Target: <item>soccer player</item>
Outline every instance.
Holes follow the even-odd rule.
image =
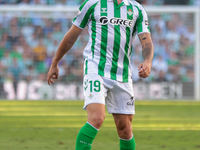
[[[138,67],[138,75],[143,78],[145,78],[149,76],[151,69],[154,50],[150,34],[147,15],[143,7],[134,0],[85,0],[79,9],[78,15],[74,18],[72,27],[70,29],[66,34],[61,42],[53,59],[47,78],[48,84],[54,83],[54,79],[58,78],[59,71],[58,64],[61,59],[69,50],[74,44],[81,32],[83,28],[88,27],[89,37],[88,43],[83,52],[84,58],[84,82],[83,80],[84,96],[85,99],[83,108],[87,110],[87,116],[88,116],[86,124],[81,128],[77,136],[76,145],[76,150],[90,150],[94,139],[100,128],[105,118],[105,103],[109,112],[113,115],[119,137],[120,150],[135,150],[135,141],[132,132],[132,120],[135,113],[135,101],[131,77],[131,64],[130,60],[131,52],[131,44],[136,32],[138,35],[142,45],[142,53],[144,60]]]

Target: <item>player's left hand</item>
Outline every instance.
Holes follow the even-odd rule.
[[[148,77],[151,71],[151,68],[152,64],[149,60],[145,60],[144,62],[139,65],[138,69],[138,73],[139,77],[146,78]]]

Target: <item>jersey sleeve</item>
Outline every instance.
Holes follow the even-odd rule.
[[[86,26],[90,20],[91,13],[92,9],[94,6],[92,5],[90,0],[85,0],[79,8],[79,11],[77,15],[73,20],[72,23],[78,27],[82,29],[86,27]]]
[[[138,8],[139,14],[136,22],[136,26],[138,34],[140,34],[146,32],[150,33],[149,25],[148,18],[147,14],[143,7],[141,6],[142,7]]]

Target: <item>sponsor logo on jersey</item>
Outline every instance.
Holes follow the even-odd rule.
[[[134,97],[131,97],[130,100],[132,101],[128,102],[127,101],[127,105],[132,106],[134,106],[135,102],[134,101]]]
[[[108,23],[108,18],[104,16],[102,16],[99,20],[101,24],[105,25],[106,24]]]
[[[102,25],[105,25],[109,23],[115,25],[119,25],[123,26],[132,27],[133,25],[133,20],[124,19],[120,18],[112,18],[108,19],[106,16],[102,16],[102,18],[101,16],[99,20]]]

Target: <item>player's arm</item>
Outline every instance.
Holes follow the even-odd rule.
[[[66,33],[59,46],[53,59],[52,58],[52,63],[48,72],[47,79],[48,84],[54,83],[53,79],[57,79],[59,74],[59,70],[58,65],[59,62],[62,58],[70,49],[74,44],[80,34],[82,30],[83,29],[81,29],[74,25],[72,25],[72,26],[68,32]]]
[[[142,33],[138,35],[142,46],[142,53],[144,60],[144,62],[140,64],[138,68],[139,72],[139,76],[144,78],[148,77],[151,71],[152,62],[154,54],[154,47],[151,37],[150,33]]]

